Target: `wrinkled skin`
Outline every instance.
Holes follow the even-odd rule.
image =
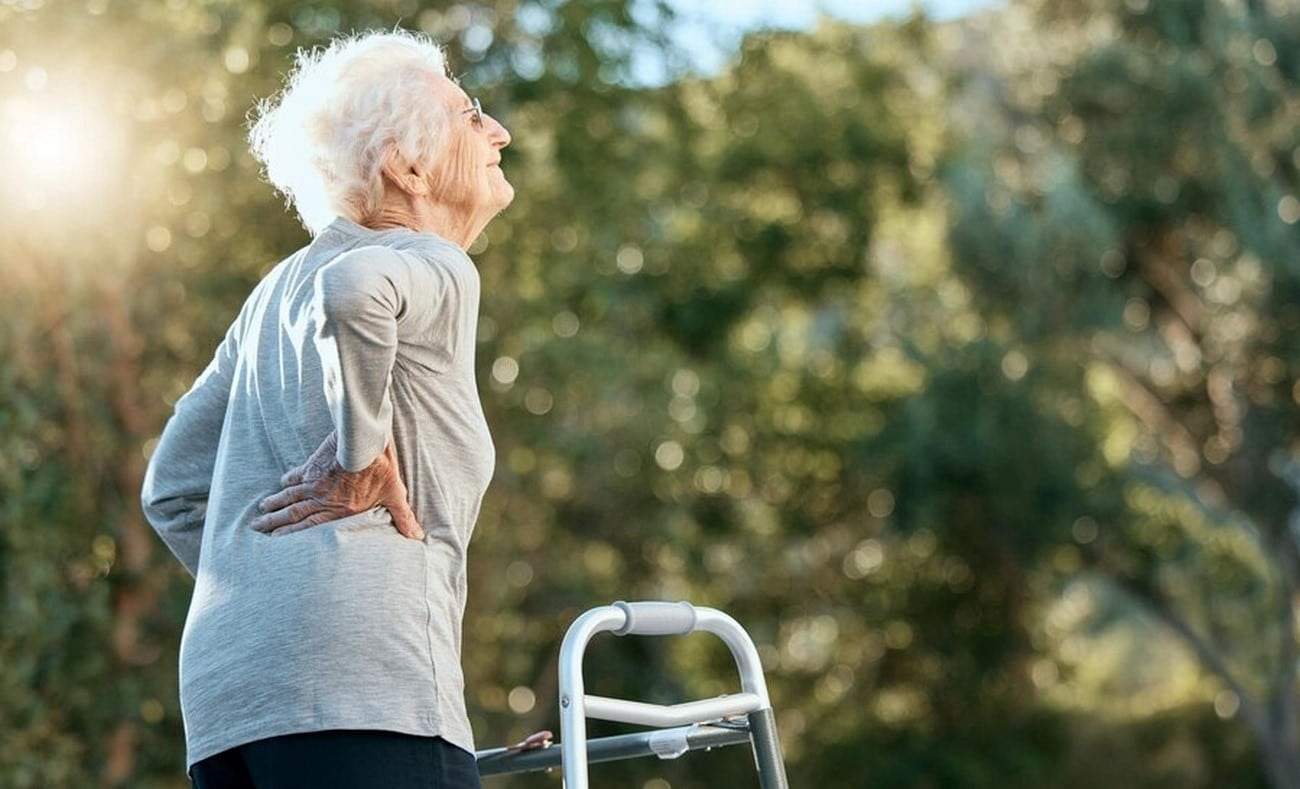
[[[337,436],[333,431],[304,464],[286,473],[280,481],[283,490],[260,501],[259,510],[263,513],[250,524],[254,530],[271,535],[285,535],[362,512],[379,505],[389,510],[398,532],[411,539],[423,540],[424,534],[408,501],[408,490],[401,478],[396,456],[391,443],[369,467],[356,472],[347,472],[337,462]]]

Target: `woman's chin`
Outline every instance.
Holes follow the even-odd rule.
[[[503,210],[512,203],[515,195],[514,187],[507,181],[503,178],[500,185],[494,189],[494,196],[498,211]]]

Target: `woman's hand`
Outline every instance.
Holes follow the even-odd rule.
[[[363,512],[380,505],[389,510],[398,532],[411,539],[423,540],[424,535],[407,500],[408,491],[400,476],[397,460],[391,443],[369,467],[357,472],[347,472],[337,462],[337,436],[332,432],[303,465],[288,472],[279,480],[284,489],[260,502],[259,509],[262,514],[251,522],[252,529],[266,534],[284,535]]]

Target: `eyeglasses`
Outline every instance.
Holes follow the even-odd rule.
[[[483,115],[481,105],[479,99],[471,97],[472,106],[461,113],[464,114],[471,114],[472,112],[473,117],[472,121],[476,128],[482,128],[483,124]]]

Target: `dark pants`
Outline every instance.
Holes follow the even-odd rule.
[[[480,789],[480,780],[474,755],[437,737],[425,737],[384,731],[332,730],[263,739],[225,751],[194,764],[190,771],[194,789],[418,789]]]

